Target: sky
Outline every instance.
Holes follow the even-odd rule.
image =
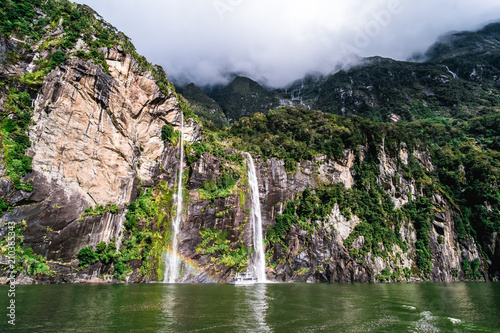
[[[229,72],[244,75],[270,87],[283,87],[308,73],[318,73],[327,74],[355,61],[356,57],[381,56],[401,60],[405,60],[417,53],[422,53],[442,35],[452,31],[477,30],[487,23],[500,21],[500,1],[494,0],[272,0],[77,0],[95,9],[105,20],[130,37],[138,52],[146,57],[150,62],[161,65],[172,80],[179,84],[195,83],[200,86],[226,82]]]

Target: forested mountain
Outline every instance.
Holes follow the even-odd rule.
[[[434,117],[449,118],[461,118],[486,112],[498,105],[500,98],[498,91],[500,75],[500,23],[491,24],[476,32],[462,32],[445,35],[424,54],[417,57],[420,61],[398,61],[377,57],[363,59],[354,67],[325,76],[317,75],[309,75],[285,88],[275,90],[269,89],[264,93],[265,89],[255,84],[247,88],[247,94],[273,96],[275,100],[271,103],[255,100],[241,99],[240,95],[231,93],[231,87],[239,81],[236,80],[226,87],[219,87],[219,91],[229,90],[225,97],[213,96],[223,107],[224,111],[233,121],[255,112],[266,112],[277,105],[306,107],[344,116],[357,115],[377,121],[412,120]]]
[[[500,137],[498,39],[499,24],[490,25],[477,32],[451,34],[431,47],[421,62],[404,62],[376,57],[364,60],[360,65],[328,76],[311,75],[285,88],[271,91],[248,78],[238,77],[228,85],[204,92],[194,85],[182,88],[185,97],[174,90],[163,69],[137,54],[129,39],[88,7],[61,0],[1,0],[0,5],[0,234],[3,280],[12,268],[5,264],[10,251],[15,250],[17,280],[23,283],[46,282],[75,282],[94,279],[135,282],[164,281],[165,255],[172,243],[172,224],[179,204],[181,220],[176,255],[182,262],[178,282],[222,282],[248,267],[256,251],[252,241],[253,230],[249,220],[254,202],[248,174],[250,153],[254,160],[263,227],[267,279],[278,281],[334,282],[499,280],[500,276]]]

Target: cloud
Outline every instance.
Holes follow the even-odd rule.
[[[370,0],[314,0],[308,1],[286,0],[78,0],[93,8],[107,21],[129,36],[136,46],[137,50],[152,62],[162,65],[171,78],[201,85],[223,81],[229,72],[243,73],[270,86],[282,86],[310,72],[330,73],[339,62],[349,61],[351,55],[368,56],[378,55],[403,60],[418,52],[424,51],[441,35],[450,31],[476,29],[487,22],[500,19],[500,4],[490,0]]]

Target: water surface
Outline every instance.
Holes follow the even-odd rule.
[[[424,283],[406,284],[261,284],[247,287],[223,285],[155,284],[105,285],[60,285],[16,286],[16,327],[7,324],[6,310],[1,310],[0,332],[217,332],[500,332],[500,283],[466,283],[444,284]],[[0,309],[6,309],[8,299],[6,286],[0,286]]]

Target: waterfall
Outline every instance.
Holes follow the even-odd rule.
[[[452,75],[454,79],[458,79],[458,75],[450,70],[448,66],[445,66],[447,70],[451,75],[452,73]]]
[[[178,237],[182,215],[182,204],[183,200],[182,195],[183,162],[184,157],[183,140],[183,115],[181,110],[180,129],[180,158],[178,178],[178,188],[176,198],[176,214],[175,219],[172,224],[172,241],[166,259],[166,265],[164,282],[171,283],[175,283],[179,275],[180,261],[177,255],[178,249]]]
[[[252,157],[249,153],[243,153],[247,156],[248,176],[249,184],[251,189],[252,205],[250,218],[253,234],[253,238],[254,254],[252,262],[254,272],[257,276],[259,282],[266,282],[265,265],[265,258],[263,242],[262,222],[258,187],[258,183],[256,175],[256,171]]]

